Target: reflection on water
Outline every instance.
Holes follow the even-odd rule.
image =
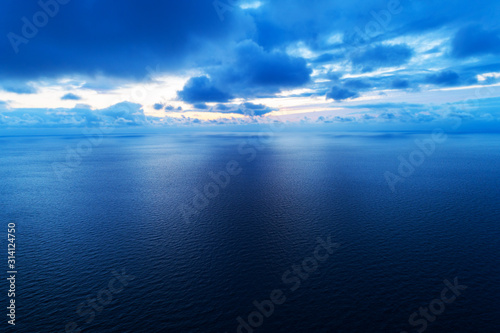
[[[246,134],[227,133],[223,135],[203,134],[107,136],[74,170],[58,180],[51,163],[64,161],[67,146],[74,148],[82,137],[0,137],[0,201],[2,221],[18,221],[18,330],[25,332],[63,332],[69,321],[89,332],[237,332],[240,316],[248,323],[248,315],[256,310],[255,304],[269,299],[274,290],[283,290],[287,298],[254,332],[397,332],[419,328],[408,323],[409,315],[439,296],[444,280],[458,279],[469,288],[428,327],[429,332],[494,332],[499,326],[498,287],[500,242],[499,217],[500,204],[499,137],[494,135],[453,135],[392,193],[383,173],[398,169],[398,155],[408,155],[415,147],[414,140],[427,136],[414,134],[381,134],[345,135],[282,133],[261,145]],[[283,281],[283,274],[315,252],[318,237],[330,237],[342,246],[293,292],[289,292],[294,283]],[[234,160],[241,169],[207,198],[208,202],[185,222],[182,215],[181,205],[193,205],[193,199],[224,170]],[[110,284],[114,270],[135,276],[100,312],[85,303]]]

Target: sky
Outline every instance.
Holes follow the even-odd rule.
[[[279,121],[300,124],[347,124],[351,126],[386,125],[415,127],[456,118],[487,128],[498,128],[500,99],[500,29],[498,17],[500,1],[362,0],[345,1],[329,0],[184,0],[180,1],[136,0],[60,0],[16,1],[8,0],[0,4],[0,128],[76,128],[101,126],[150,127],[259,124]]]

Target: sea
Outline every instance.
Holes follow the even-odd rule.
[[[95,130],[84,134],[0,135],[0,235],[2,239],[2,332],[198,332],[202,333],[319,332],[460,332],[499,333],[500,323],[500,135],[483,133],[407,132],[233,131],[178,131],[158,133],[126,133]],[[14,267],[8,267],[8,233],[15,236]],[[8,316],[11,299],[15,299],[15,320]],[[15,275],[15,296],[8,296],[11,286],[10,275]]]

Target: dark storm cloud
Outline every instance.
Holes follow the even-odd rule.
[[[51,2],[52,6],[41,6],[35,1],[22,2],[14,1],[3,2],[0,14],[0,35],[5,37],[0,39],[0,77],[10,77],[31,78],[57,76],[76,73],[92,75],[100,73],[122,77],[142,77],[147,74],[146,67],[160,65],[165,70],[175,71],[179,66],[188,65],[190,59],[195,59],[197,54],[202,53],[208,44],[226,44],[246,28],[249,23],[237,7],[221,22],[214,8],[212,0],[190,0],[176,1],[142,0],[117,1],[107,0],[96,1],[92,0],[64,1],[64,5],[51,0],[41,0],[42,4]]]
[[[134,0],[119,2],[108,0],[97,1],[93,0],[68,1],[42,0],[42,7],[35,1],[24,2],[14,1],[3,2],[0,14],[0,35],[6,36],[0,40],[0,78],[32,78],[58,76],[77,73],[88,75],[102,74],[130,78],[144,77],[147,73],[146,67],[160,65],[163,71],[175,71],[196,66],[213,65],[245,38],[250,38],[268,52],[299,41],[316,50],[326,50],[336,48],[328,39],[334,33],[343,34],[345,42],[353,35],[365,45],[373,45],[366,51],[360,51],[351,59],[365,71],[382,67],[403,64],[409,57],[408,49],[374,45],[387,39],[427,31],[445,26],[458,30],[453,45],[453,55],[460,57],[499,51],[495,46],[498,36],[492,27],[496,25],[494,15],[485,16],[485,13],[498,12],[499,2],[485,0],[473,2],[462,0],[447,2],[396,0],[377,0],[342,2],[311,0],[263,1],[258,9],[244,11],[237,6],[238,1],[221,2],[230,3],[221,20],[212,0],[186,0],[182,1]],[[312,62],[328,62],[340,58],[339,54],[327,53],[317,58]],[[466,24],[482,21],[483,27],[461,28]],[[32,23],[44,23],[40,12],[47,17],[47,22],[38,27]],[[483,43],[474,48],[474,40],[473,36]],[[272,78],[261,78],[264,84]]]

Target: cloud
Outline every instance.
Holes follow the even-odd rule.
[[[209,109],[208,105],[204,103],[197,103],[193,105],[194,108],[202,110],[206,110]]]
[[[255,16],[256,34],[254,40],[269,50],[300,42],[315,51],[327,51],[352,45],[353,41],[358,40],[362,46],[374,42],[381,42],[402,36],[418,36],[428,32],[438,30],[443,27],[455,27],[471,22],[484,22],[489,25],[496,25],[495,16],[488,13],[498,12],[500,6],[497,2],[490,0],[479,0],[475,2],[464,0],[457,0],[452,2],[412,1],[362,0],[345,2],[333,1],[286,0],[286,8],[281,1],[266,1]],[[341,42],[330,38],[339,34]]]
[[[236,67],[230,67],[230,71],[224,72],[224,81],[229,82],[234,82],[242,79],[250,86],[264,86],[278,89],[297,87],[307,83],[310,79],[311,69],[307,67],[307,63],[303,58],[290,56],[285,53],[279,51],[267,52],[261,47],[252,41],[246,41],[239,44],[236,50]]]
[[[341,101],[347,99],[360,97],[358,93],[347,89],[336,86],[335,86],[327,93],[326,98],[328,99],[332,99],[336,101]]]
[[[448,86],[458,85],[460,82],[460,76],[455,72],[451,70],[446,70],[437,73],[426,76],[425,82],[430,83],[435,85]]]
[[[272,95],[285,89],[299,87],[309,82],[312,71],[307,65],[305,59],[298,57],[293,57],[280,51],[268,52],[252,41],[247,40],[238,44],[233,53],[219,66],[214,67],[207,71],[210,77],[206,75],[191,78],[178,94],[180,99],[189,103],[210,102],[227,102],[234,98],[248,98],[263,95]]]
[[[168,105],[164,107],[165,111],[182,111],[182,107],[178,106],[180,107],[177,107],[177,108],[171,105]]]
[[[340,116],[328,117],[321,116],[317,118],[316,122],[319,123],[325,124],[340,123],[347,123],[355,121],[355,118],[353,117],[342,117]],[[304,117],[304,122],[309,122],[309,118],[307,116],[305,119]]]
[[[256,104],[248,102],[238,104],[218,104],[213,107],[209,108],[207,106],[208,112],[214,112],[230,114],[232,113],[250,116],[262,116],[279,109],[271,108],[263,104]]]
[[[359,109],[357,108],[378,109],[395,109],[414,108],[418,108],[419,110],[423,110],[425,106],[424,104],[406,103],[388,103],[384,102],[386,103],[377,103],[363,104],[349,105],[344,107],[350,108],[354,108]]]
[[[259,7],[244,9],[234,1],[224,1],[222,20],[212,0],[186,0],[178,2],[155,0],[129,0],[117,6],[113,0],[82,0],[60,5],[58,14],[33,37],[13,47],[10,32],[22,36],[23,17],[30,19],[41,9],[37,2],[4,1],[1,6],[0,38],[0,83],[2,98],[12,105],[19,105],[22,97],[4,93],[41,93],[36,99],[51,101],[46,91],[71,91],[86,97],[79,89],[91,89],[104,93],[103,100],[123,89],[136,88],[139,81],[172,87],[179,91],[176,98],[153,105],[157,100],[147,101],[148,107],[169,112],[181,111],[179,100],[199,108],[196,112],[213,112],[261,115],[274,110],[266,106],[245,105],[244,101],[262,101],[268,98],[275,99],[268,105],[285,105],[281,99],[286,98],[286,105],[308,103],[306,110],[319,106],[318,95],[337,101],[354,99],[369,91],[373,97],[397,102],[417,91],[426,99],[426,89],[433,89],[432,85],[442,87],[474,84],[489,85],[498,82],[498,77],[486,74],[500,72],[500,65],[495,57],[500,54],[499,31],[496,14],[500,9],[500,2],[481,0],[474,2],[463,0],[436,3],[428,0],[400,2],[396,13],[390,11],[388,0],[350,1],[288,0],[285,7],[281,1],[262,0]],[[60,117],[69,124],[72,120],[63,113],[72,113],[77,125],[84,115],[111,122],[114,118],[80,107],[77,112],[65,108],[48,110],[62,110]],[[33,112],[34,118],[54,122],[38,109],[23,109],[28,113]],[[122,121],[138,122],[142,118],[124,116]],[[404,119],[409,117],[392,109],[386,111]],[[184,79],[190,77],[182,88],[178,88],[177,82]],[[166,91],[164,96],[171,96],[176,91]],[[400,88],[403,92],[385,91]],[[254,120],[258,117],[239,117]],[[384,73],[376,74],[382,68]]]
[[[183,89],[183,90],[177,92],[179,98],[184,101],[193,104],[193,103],[208,102],[226,102],[233,98],[230,94],[224,92],[217,88],[209,77],[205,76],[201,76],[197,77],[194,77],[188,80]]]
[[[312,63],[320,63],[331,62],[343,59],[343,56],[338,54],[329,53],[325,53],[321,55],[312,60]]]
[[[379,115],[379,117],[383,119],[390,120],[392,120],[396,119],[396,115],[393,113],[387,112],[385,112]]]
[[[276,110],[265,105],[261,104],[256,104],[247,102],[240,105],[238,109],[239,113],[252,116],[261,116]]]
[[[408,81],[409,80],[396,78],[391,83],[391,88],[398,89],[406,89],[410,87],[410,82]]]
[[[42,128],[51,127],[58,127],[62,128],[71,127],[86,127],[109,126],[123,127],[124,126],[146,126],[151,124],[151,120],[146,117],[140,104],[126,102],[122,102],[104,109],[93,110],[84,105],[80,105],[71,109],[64,108],[48,109],[38,108],[40,109],[28,108],[0,111],[0,127],[38,127]]]
[[[5,104],[0,102],[0,128],[66,128],[75,127],[79,128],[90,127],[146,127],[169,126],[201,124],[208,125],[261,123],[275,120],[261,116],[276,110],[261,104],[248,103],[234,104],[219,104],[202,112],[219,112],[229,114],[226,118],[208,121],[182,116],[182,118],[146,116],[140,105],[127,102],[123,102],[104,109],[92,110],[88,105],[78,104],[75,108],[39,109],[5,109]],[[379,103],[352,105],[345,106],[352,109],[368,109],[342,116],[324,116],[318,118],[318,122],[329,123],[368,122],[402,124],[423,124],[455,118],[460,118],[468,122],[463,128],[468,128],[469,124],[474,124],[476,131],[489,126],[488,130],[498,130],[498,124],[500,120],[500,111],[498,107],[500,97],[469,100],[465,104],[461,102],[449,103],[441,105],[401,103]],[[232,117],[232,113],[251,116],[239,119]]]
[[[261,110],[266,108],[266,106],[262,104],[257,104],[246,102],[248,103],[244,103],[241,105],[248,109],[257,110]]]
[[[214,109],[216,111],[217,111],[223,112],[228,111],[232,109],[230,107],[223,104],[217,104]]]
[[[65,95],[61,97],[61,100],[81,100],[81,97],[75,94],[71,93],[69,93],[65,94]]]
[[[98,111],[98,115],[110,118],[118,125],[124,125],[133,126],[144,125],[148,123],[148,122],[141,105],[139,104],[127,102],[122,102],[107,108]]]
[[[0,24],[2,59],[0,63],[0,77],[23,78],[58,77],[69,73],[93,76],[100,73],[111,76],[133,78],[141,78],[147,75],[146,67],[159,65],[166,71],[175,72],[206,54],[207,50],[214,51],[213,47],[220,46],[220,51],[236,38],[240,38],[251,26],[251,19],[238,6],[234,6],[230,13],[226,14],[224,21],[220,20],[212,0],[185,0],[176,2],[157,0],[131,0],[118,4],[112,0],[97,0],[72,1],[59,5],[57,16],[49,18],[50,22],[41,28],[34,27],[36,33],[24,36],[22,17],[32,18],[35,13],[42,11],[37,1],[24,3],[18,2],[2,2],[2,12],[10,15],[3,15]]]
[[[0,89],[5,90],[3,91],[19,94],[34,94],[38,91],[33,85],[24,83],[18,81],[14,82],[8,80],[3,82],[0,81]]]
[[[157,110],[162,110],[164,107],[164,105],[160,103],[155,103],[153,106],[154,109]]]
[[[457,58],[464,58],[474,56],[490,54],[500,54],[500,39],[498,31],[486,31],[479,25],[475,24],[460,29],[455,35],[452,41],[452,47],[451,54]]]
[[[368,89],[372,87],[373,86],[369,83],[365,81],[358,79],[347,79],[349,80],[344,80],[343,83],[344,87],[352,89],[361,90]]]
[[[246,98],[262,95],[271,95],[279,92],[285,89],[289,89],[299,87],[309,82],[312,69],[307,66],[307,62],[303,58],[291,56],[281,51],[273,51],[269,52],[252,41],[248,40],[238,44],[233,54],[227,58],[223,65],[209,71],[211,78],[217,83],[218,87],[223,87],[231,94],[237,97]]]
[[[391,67],[396,67],[407,63],[413,55],[413,50],[405,44],[400,44],[396,45],[381,45],[371,46],[362,51],[354,53],[351,57],[351,60],[354,67],[359,69],[363,72],[370,72],[380,68]]]

